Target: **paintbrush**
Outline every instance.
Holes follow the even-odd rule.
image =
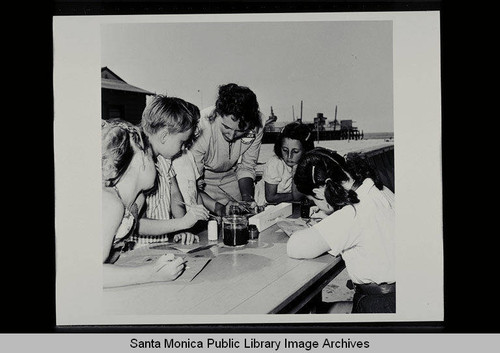
[[[247,213],[251,213],[251,211],[245,204],[240,201],[237,200],[228,193],[219,185],[218,184],[218,188],[233,202],[237,203],[239,207],[242,207]]]
[[[210,211],[210,210],[207,209],[209,213],[209,217],[213,219],[217,219],[220,217],[218,216]],[[185,206],[192,206],[188,204],[183,201],[182,201],[178,199],[173,199],[176,201],[184,205]]]

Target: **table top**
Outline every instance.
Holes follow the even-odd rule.
[[[178,314],[198,315],[203,314],[264,314],[280,312],[287,305],[313,286],[317,286],[325,282],[325,277],[341,262],[341,258],[325,254],[313,260],[299,260],[288,257],[286,250],[287,236],[276,224],[260,233],[258,241],[239,247],[225,247],[219,235],[219,242],[207,249],[185,255],[189,263],[189,259],[211,259],[204,268],[190,281],[185,279],[182,275],[172,282],[162,282],[103,289],[103,307],[109,314],[147,314],[151,315]],[[200,232],[200,245],[208,245],[207,232]],[[168,250],[155,250],[150,253],[168,253]],[[133,250],[138,253],[146,250],[142,249]]]

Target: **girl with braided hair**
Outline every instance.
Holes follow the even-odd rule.
[[[394,194],[381,183],[377,174],[360,154],[351,154],[345,159],[334,151],[322,148],[316,148],[304,155],[298,165],[294,178],[297,189],[316,205],[320,210],[326,213],[327,217],[311,227],[293,233],[288,241],[287,250],[289,256],[295,258],[314,258],[328,252],[334,256],[342,256],[351,279],[355,286],[352,313],[386,313],[395,312],[395,298],[396,282],[395,275]]]

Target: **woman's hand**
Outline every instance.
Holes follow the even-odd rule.
[[[174,280],[183,272],[185,267],[185,263],[181,257],[176,257],[172,254],[166,254],[158,258],[157,261],[153,264],[151,276],[151,281],[155,282],[162,281],[170,281]]]
[[[196,182],[197,188],[198,190],[202,190],[203,192],[204,188],[205,190],[206,184],[205,180],[200,178]]]
[[[246,201],[248,202],[243,201],[239,203],[241,204],[240,208],[242,208],[244,213],[257,213],[257,203],[254,201]]]
[[[236,213],[231,209],[233,205],[239,213],[243,214],[255,212],[256,208],[257,205],[255,201],[248,202],[246,201],[230,201],[225,207],[225,215],[230,215]]]
[[[179,242],[182,244],[184,244],[191,245],[191,244],[199,242],[199,237],[189,232],[183,232],[174,235],[173,240],[175,242]]]
[[[197,221],[203,220],[207,220],[209,216],[209,211],[202,205],[196,204],[189,206],[189,209],[183,218],[186,223],[186,227],[184,228],[189,228],[193,226]]]

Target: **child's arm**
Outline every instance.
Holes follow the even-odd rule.
[[[306,196],[300,192],[299,192],[293,179],[292,177],[292,196],[294,201],[299,201],[301,200]]]
[[[292,193],[279,193],[277,192],[278,188],[278,184],[272,184],[265,182],[265,197],[267,202],[271,204],[277,204],[283,202],[290,202],[294,200],[293,195]]]
[[[293,258],[303,259],[301,258],[309,259],[317,257],[323,254],[331,249],[329,245],[323,238],[319,232],[314,228],[314,227],[310,227],[293,233],[290,237],[287,243],[287,255]]]
[[[183,203],[184,201],[183,197],[178,185],[176,177],[174,177],[170,180],[172,181],[171,186],[171,212],[173,217],[177,219],[177,218],[181,218],[186,214],[186,210]]]
[[[277,193],[278,188],[278,184],[273,184],[265,182],[265,198],[268,203],[273,203],[277,204],[283,202],[288,202],[299,201],[303,199],[304,195],[298,191],[292,179],[292,192],[288,193]]]
[[[102,212],[104,216],[103,219],[103,228],[102,226],[103,234],[103,263],[109,257],[113,242],[117,231],[122,221],[125,210],[123,204],[113,195],[106,191],[102,191]]]
[[[201,197],[202,203],[204,206],[212,212],[219,216],[220,216],[224,215],[226,206],[218,202],[211,197],[203,191],[202,190],[198,190],[198,195],[200,199]]]
[[[144,283],[163,281],[171,281],[176,279],[181,274],[185,267],[185,263],[182,258],[178,257],[173,259],[167,255],[164,255],[155,262],[151,264],[148,264],[135,267],[114,265],[112,264],[104,264],[103,275],[103,283],[105,288]]]
[[[176,219],[160,220],[144,218],[139,218],[138,231],[139,235],[160,235],[168,233],[172,233],[191,228],[198,220],[208,220],[209,211],[202,205],[191,205],[189,211],[181,218]]]

